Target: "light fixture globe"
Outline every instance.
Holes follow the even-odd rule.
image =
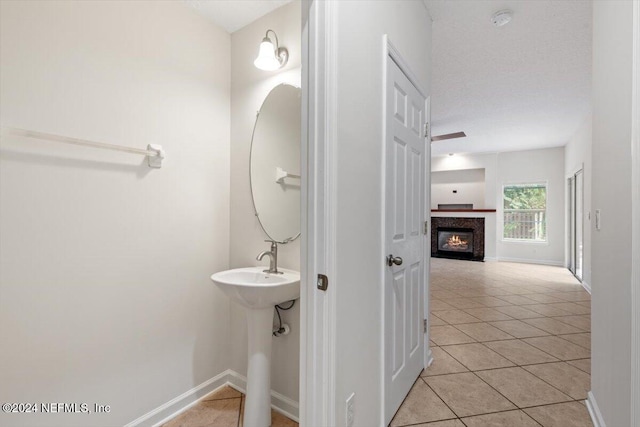
[[[275,48],[273,44],[269,38],[265,37],[261,43],[260,46],[258,55],[253,64],[258,68],[262,70],[269,71],[273,71],[279,69],[281,65],[275,55]]]
[[[261,70],[270,71],[274,71],[284,66],[288,60],[288,52],[286,48],[280,47],[278,45],[278,41],[277,36],[273,30],[268,30],[260,45],[259,52],[257,57],[254,62],[254,65]],[[268,36],[268,32],[272,32],[276,40],[276,45],[274,46],[273,42]]]

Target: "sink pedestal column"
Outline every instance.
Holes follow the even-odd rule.
[[[273,307],[254,309],[245,309],[247,317],[248,331],[248,361],[247,384],[244,412],[244,427],[271,427],[271,400],[270,391],[271,355],[272,341]]]

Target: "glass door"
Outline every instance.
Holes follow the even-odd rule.
[[[583,219],[584,205],[584,198],[583,194],[584,188],[583,170],[580,170],[573,176],[568,179],[568,193],[569,201],[568,205],[569,231],[568,235],[569,241],[569,258],[568,269],[575,275],[578,280],[582,281],[583,271],[583,259],[584,223]]]

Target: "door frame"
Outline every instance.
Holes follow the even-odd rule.
[[[632,362],[631,373],[631,425],[640,425],[640,225],[640,97],[640,2],[633,1],[633,52],[632,75],[632,162],[632,180],[631,185],[632,195],[632,253],[631,298],[632,327],[631,334],[631,358]]]
[[[336,240],[335,214],[336,198],[337,98],[337,3],[332,1],[302,0],[302,132],[301,165],[301,286],[300,386],[299,407],[300,426],[336,425],[335,397],[336,393],[336,296],[335,252]],[[326,292],[317,288],[318,273],[329,277],[329,284]]]
[[[427,125],[427,136],[423,138],[425,146],[425,191],[424,222],[430,221],[430,181],[431,159],[430,140],[431,134],[430,127],[430,98],[411,69],[386,33],[383,37],[382,62],[383,75],[382,82],[382,136],[381,140],[382,160],[380,167],[382,171],[381,184],[381,220],[380,225],[381,247],[380,261],[386,259],[387,253],[385,232],[386,222],[386,165],[387,109],[387,93],[386,86],[389,77],[387,71],[387,61],[391,60],[396,64],[418,91],[425,99],[425,121]],[[430,232],[423,234],[424,244],[423,256],[424,268],[423,294],[424,300],[423,315],[427,322],[427,328],[423,335],[424,339],[424,348],[423,365],[425,369],[432,361],[431,350],[429,346],[429,282]],[[383,383],[381,389],[382,394],[380,414],[381,420],[385,421],[386,383],[385,366],[386,362],[385,355],[386,338],[385,333],[385,294],[384,290],[386,270],[386,266],[381,262],[380,274],[382,287],[381,292],[380,308],[382,315],[380,334],[381,334],[381,361],[380,370]]]

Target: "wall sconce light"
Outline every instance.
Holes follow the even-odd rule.
[[[279,47],[278,39],[276,34],[272,29],[268,29],[260,45],[258,57],[255,59],[254,64],[257,68],[267,71],[273,71],[283,67],[288,62],[288,53],[287,49],[283,47]],[[270,31],[275,38],[276,42],[275,47],[268,35]]]

